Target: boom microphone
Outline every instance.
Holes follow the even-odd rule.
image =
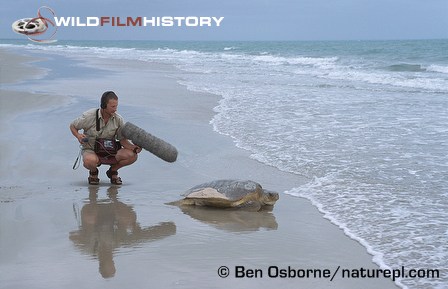
[[[127,121],[121,129],[121,133],[123,137],[132,141],[136,145],[143,148],[148,151],[160,158],[168,162],[175,162],[177,158],[178,153],[176,148],[170,144],[152,135],[144,130]]]

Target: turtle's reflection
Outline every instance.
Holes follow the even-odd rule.
[[[232,232],[240,232],[257,231],[261,229],[271,230],[275,230],[279,227],[275,217],[272,212],[272,206],[267,206],[263,209],[257,212],[247,211],[243,210],[221,209],[197,206],[181,206],[180,208],[183,213],[195,219],[219,229]]]
[[[80,215],[81,223],[77,231],[70,232],[69,238],[80,250],[96,257],[99,261],[99,270],[101,275],[105,278],[114,277],[116,270],[113,258],[114,250],[120,247],[129,247],[146,242],[163,238],[172,235],[176,234],[176,225],[172,222],[163,222],[154,226],[146,227],[141,227],[137,220],[137,216],[132,207],[118,200],[117,195],[117,187],[110,187],[108,190],[109,199],[97,200],[98,187],[91,187],[89,190],[89,202],[82,207]]]

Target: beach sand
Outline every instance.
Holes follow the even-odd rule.
[[[95,59],[70,59],[55,55],[21,55],[3,48],[0,52],[1,65],[0,118],[1,173],[0,190],[0,288],[252,288],[397,288],[391,280],[383,278],[342,278],[342,269],[377,268],[366,249],[324,218],[308,200],[287,195],[285,191],[305,182],[300,176],[285,173],[251,159],[248,152],[236,147],[231,138],[215,133],[210,123],[220,96],[190,91],[178,83],[183,72],[167,65],[134,61]],[[71,169],[80,149],[68,128],[70,122],[87,109],[98,106],[101,93],[106,90],[113,90],[120,96],[119,112],[124,118],[175,146],[179,153],[176,163],[167,163],[143,150],[135,164],[120,170],[124,185],[112,186],[105,175],[106,167],[100,167],[101,185],[96,187],[87,185],[87,172],[82,166],[76,170]],[[272,212],[225,211],[196,208],[185,210],[165,204],[180,198],[180,193],[195,185],[217,179],[254,179],[266,188],[280,192],[280,198]],[[312,269],[333,274],[339,268],[334,278],[319,276],[281,278],[275,275],[277,269]],[[254,269],[258,276],[237,278],[236,268]],[[221,278],[218,273],[221,266],[229,267],[230,276]]]

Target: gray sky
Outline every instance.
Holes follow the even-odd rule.
[[[184,16],[220,16],[224,17],[220,27],[207,28],[142,27],[115,27],[109,26],[97,27],[59,27],[56,39],[76,39],[147,40],[323,40],[410,39],[448,38],[448,0],[135,0],[131,1],[115,0],[78,0],[74,1],[48,0],[44,2],[32,0],[16,0],[3,3],[0,9],[0,39],[25,38],[12,32],[11,25],[15,20],[30,17],[36,17],[38,8],[43,5],[53,8],[59,17],[79,16],[85,22],[86,17],[117,16],[122,18],[131,17]]]

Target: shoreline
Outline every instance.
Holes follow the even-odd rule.
[[[71,166],[76,154],[77,146],[68,129],[68,122],[87,108],[97,104],[100,93],[110,87],[115,87],[120,99],[119,113],[127,119],[176,146],[179,151],[179,160],[174,164],[166,164],[148,153],[141,154],[137,163],[121,171],[125,185],[120,188],[119,201],[134,211],[139,223],[174,222],[177,229],[176,233],[162,240],[135,248],[117,249],[115,265],[122,272],[109,282],[94,279],[98,272],[86,272],[82,264],[93,263],[82,259],[66,238],[53,241],[59,247],[70,250],[70,259],[77,260],[73,265],[63,263],[63,268],[74,268],[90,276],[78,284],[105,287],[108,282],[114,289],[133,278],[141,284],[147,284],[144,265],[159,273],[155,283],[159,286],[190,288],[196,286],[200,277],[207,284],[216,284],[217,288],[232,286],[250,288],[281,286],[292,288],[303,285],[315,288],[329,288],[326,280],[256,280],[228,278],[224,281],[217,277],[215,271],[221,265],[267,268],[270,265],[321,268],[343,266],[354,269],[358,267],[377,268],[364,247],[347,236],[326,218],[307,200],[287,195],[283,192],[301,184],[298,177],[265,165],[249,158],[249,152],[236,148],[231,138],[216,133],[209,122],[220,96],[190,91],[177,82],[183,72],[167,65],[120,60],[88,59],[84,67],[92,66],[115,72],[110,74],[98,75],[98,79],[87,79],[74,75],[70,78],[52,79],[51,83],[44,78],[31,84],[33,91],[44,91],[59,101],[61,106],[44,112],[37,110],[21,111],[28,119],[18,123],[26,134],[39,128],[54,130],[54,135],[32,135],[40,142],[61,142],[55,146],[58,153],[54,153],[42,171],[32,175],[25,186],[17,186],[18,178],[32,170],[10,160],[8,169],[13,169],[9,182],[0,186],[1,206],[5,208],[0,225],[9,232],[17,232],[6,221],[18,221],[13,212],[19,206],[29,208],[23,219],[29,221],[35,211],[34,201],[42,206],[42,200],[65,207],[73,202],[83,209],[91,205],[91,189],[85,184],[87,175],[83,167],[73,173]],[[278,190],[282,194],[272,213],[261,216],[250,224],[238,221],[254,218],[244,214],[220,215],[218,221],[214,220],[215,214],[206,211],[182,212],[177,207],[163,205],[178,198],[180,192],[200,183],[221,178],[243,178],[260,182],[265,188]],[[397,288],[390,280],[378,279],[338,279],[331,288]],[[71,213],[49,208],[50,212],[58,211],[62,221],[49,235],[79,229]],[[93,194],[103,198],[111,189],[101,169],[101,184]],[[17,258],[11,257],[0,263],[0,267],[10,272],[20,264]],[[30,285],[24,281],[18,280],[18,275],[3,276],[13,288]],[[37,149],[44,152],[34,160],[36,164],[42,163],[48,155],[48,147],[42,146]],[[1,130],[0,140],[4,149],[6,139],[11,138],[10,132]],[[11,250],[30,249],[32,244],[22,241]],[[158,264],[148,265],[150,255],[155,256]],[[133,266],[135,273],[124,265],[130,262],[144,267]],[[55,181],[53,167],[59,167],[62,162],[64,167],[57,171]],[[45,264],[49,266],[55,257],[52,253]],[[147,257],[139,257],[139,250],[148,253]],[[46,214],[40,213],[37,219],[47,219]],[[276,229],[269,225],[273,218],[277,225]],[[26,196],[22,199],[15,196],[17,192]],[[7,237],[2,237],[4,243],[10,243]],[[184,263],[189,264],[189,269],[182,268]],[[108,199],[106,204],[119,202]],[[60,96],[69,97],[66,103]],[[31,141],[27,136],[20,141]],[[0,53],[11,53],[2,49]],[[31,85],[25,83],[24,90]],[[6,119],[2,114],[2,125]],[[206,259],[204,263],[197,255]],[[22,236],[28,234],[19,230]],[[266,243],[271,250],[265,250]],[[126,68],[121,72],[124,63]]]

